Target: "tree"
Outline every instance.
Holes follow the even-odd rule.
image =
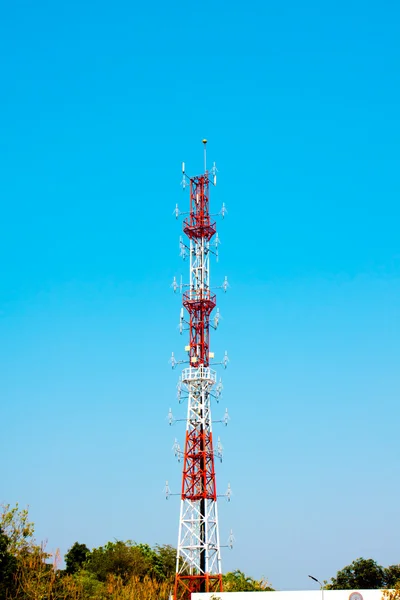
[[[58,552],[55,552],[53,565],[48,562],[52,555],[45,551],[45,545],[37,545],[33,536],[34,532],[34,524],[29,521],[28,509],[20,509],[18,503],[12,508],[7,504],[1,505],[0,522],[0,529],[1,533],[0,540],[3,568],[5,568],[8,581],[2,579],[3,588],[5,588],[5,598],[14,600],[49,599],[56,583],[57,577],[57,564],[59,556]],[[12,572],[11,578],[10,568]]]
[[[171,579],[174,577],[176,568],[176,549],[170,545],[156,545],[154,552],[154,563],[153,570],[155,575],[157,579],[161,581]]]
[[[2,531],[8,538],[8,550],[13,556],[18,556],[20,553],[39,548],[35,543],[33,536],[34,532],[34,524],[28,521],[28,509],[24,509],[20,510],[18,503],[12,509],[9,504],[4,504],[0,505],[1,510],[0,517],[0,527]]]
[[[88,558],[85,564],[85,568],[89,571],[95,574],[100,581],[107,581],[108,576],[111,575],[118,577],[124,582],[128,581],[131,577],[135,576],[142,580],[147,575],[154,576],[154,551],[146,544],[134,544],[130,542],[117,541],[108,543],[103,547],[93,549]]]
[[[8,596],[14,595],[14,579],[17,567],[16,558],[9,552],[10,540],[3,532],[0,527],[0,600],[2,600]]]
[[[385,570],[372,559],[359,558],[354,561],[343,569],[337,573],[336,577],[331,578],[331,583],[327,584],[324,588],[333,590],[338,589],[380,589],[385,587]]]
[[[65,568],[66,573],[71,574],[75,573],[82,568],[90,553],[90,551],[85,544],[81,544],[76,541],[73,546],[69,549],[65,556],[66,570]]]
[[[273,591],[273,589],[270,585],[268,581],[263,579],[258,581],[246,575],[240,570],[235,570],[235,571],[226,573],[223,577],[223,585],[224,591],[228,592],[251,591]]]
[[[63,592],[65,590],[70,592],[70,596],[66,595],[66,598],[72,597],[72,598],[88,600],[104,600],[108,596],[106,587],[104,583],[98,580],[94,573],[92,573],[84,569],[81,569],[72,576],[68,575],[65,576],[62,581]],[[75,597],[71,592],[75,592]],[[61,594],[60,598],[64,598]]]
[[[384,577],[385,583],[384,587],[387,588],[394,588],[397,582],[400,582],[400,564],[395,564],[397,565],[392,565],[384,569]]]

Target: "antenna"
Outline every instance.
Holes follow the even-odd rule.
[[[170,490],[168,481],[167,479],[166,484],[164,490],[166,497],[167,501],[168,499],[170,494]]]
[[[206,150],[207,144],[207,139],[203,139],[202,142],[203,142],[204,150],[204,172],[207,173],[206,159],[207,157],[207,148]]]
[[[234,544],[235,540],[232,529],[231,529],[229,537],[228,544],[230,548],[231,549],[232,549]]]
[[[225,369],[226,369],[229,362],[229,359],[227,351],[226,350],[223,358],[223,364]]]

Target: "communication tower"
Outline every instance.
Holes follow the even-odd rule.
[[[228,358],[226,351],[222,363],[213,363],[214,353],[210,351],[210,328],[218,328],[219,310],[211,317],[216,305],[216,296],[210,288],[210,254],[218,255],[218,235],[216,229],[215,215],[209,213],[209,185],[216,185],[216,171],[215,163],[211,170],[207,171],[206,156],[207,140],[203,140],[204,152],[204,174],[188,178],[182,163],[183,187],[190,186],[190,213],[181,213],[177,204],[174,213],[177,219],[181,214],[186,215],[182,227],[187,240],[179,239],[182,258],[189,257],[189,284],[178,283],[175,277],[172,286],[175,291],[180,290],[183,304],[180,316],[180,334],[186,329],[189,333],[189,341],[185,348],[188,356],[186,361],[177,361],[172,353],[171,362],[173,368],[179,363],[187,363],[178,382],[178,397],[181,402],[187,400],[186,433],[184,452],[180,450],[178,442],[174,444],[175,455],[183,462],[180,516],[174,594],[174,600],[189,600],[191,592],[222,592],[221,551],[218,522],[215,458],[222,459],[222,448],[219,438],[215,450],[212,431],[211,400],[220,398],[223,383],[217,381],[217,374],[209,365],[222,364],[226,369]],[[218,215],[225,217],[226,210],[224,204]],[[221,287],[226,292],[228,285],[226,277]],[[222,422],[226,425],[229,418],[227,411]],[[174,420],[170,409],[169,422],[173,424]],[[230,500],[230,486],[226,497]],[[167,481],[166,492],[168,498],[169,490]]]

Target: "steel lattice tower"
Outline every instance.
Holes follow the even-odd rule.
[[[215,223],[209,210],[209,187],[216,184],[216,167],[208,173],[206,165],[206,140],[203,139],[205,171],[203,175],[188,178],[183,163],[182,167],[184,187],[188,182],[190,189],[190,211],[183,223],[183,231],[188,239],[188,244],[181,239],[181,256],[190,255],[190,277],[188,286],[180,285],[182,295],[181,324],[181,334],[185,324],[189,333],[189,343],[185,348],[188,354],[188,367],[183,370],[178,386],[179,394],[183,392],[188,401],[185,446],[182,454],[176,442],[176,454],[182,455],[183,465],[180,515],[174,595],[174,600],[189,600],[191,592],[222,592],[222,578],[215,467],[215,456],[221,456],[220,441],[215,454],[212,430],[211,399],[220,395],[222,384],[217,384],[216,372],[210,366],[210,361],[214,356],[210,349],[210,327],[217,328],[219,316],[218,310],[211,322],[211,316],[216,304],[216,296],[210,289],[210,253],[217,254],[218,240]],[[226,292],[227,284],[226,278],[222,287]],[[226,354],[223,363],[226,368],[228,360]],[[176,218],[180,213],[177,206],[175,210]],[[224,204],[220,215],[224,216],[225,211]],[[172,355],[172,367],[177,363]],[[174,279],[175,292],[179,286]],[[227,423],[227,412],[223,422]]]

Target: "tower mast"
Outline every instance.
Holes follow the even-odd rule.
[[[191,592],[222,592],[222,572],[218,520],[214,446],[213,441],[211,411],[211,397],[218,397],[220,390],[215,388],[217,382],[216,373],[209,365],[214,355],[210,351],[210,326],[216,328],[219,314],[210,322],[211,315],[216,305],[216,296],[210,289],[210,254],[217,245],[216,224],[209,212],[209,193],[210,183],[216,185],[216,167],[207,172],[206,157],[207,140],[203,140],[204,150],[204,174],[187,178],[183,164],[184,186],[188,181],[190,188],[190,211],[183,223],[183,231],[188,239],[188,243],[181,242],[181,254],[188,252],[190,260],[189,283],[182,295],[181,326],[185,323],[189,332],[189,342],[185,349],[188,354],[188,367],[183,369],[178,387],[186,392],[188,403],[182,477],[181,501],[174,595],[174,600],[190,600]],[[174,214],[180,215],[177,207]],[[226,367],[227,358],[223,360]]]

